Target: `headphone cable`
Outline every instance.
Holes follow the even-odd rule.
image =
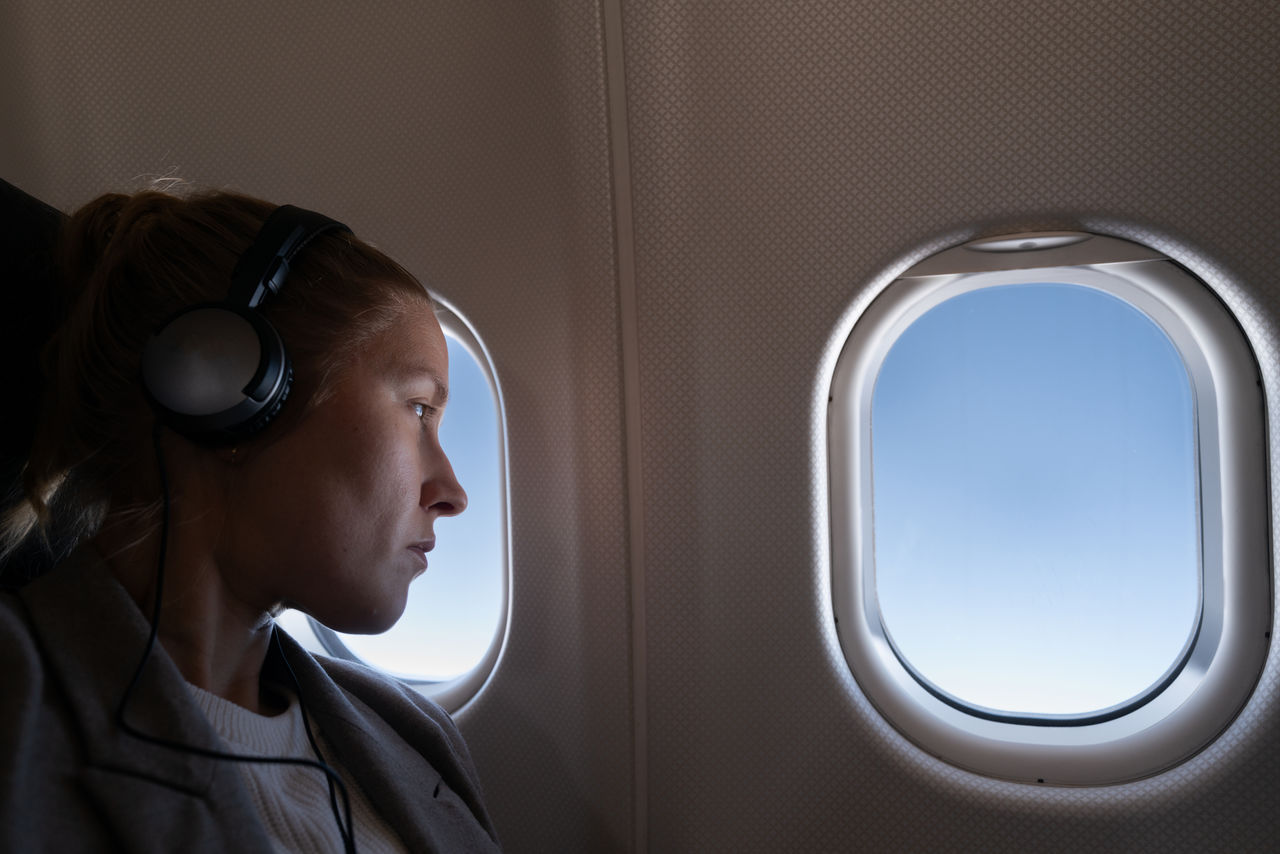
[[[153,440],[163,499],[163,513],[150,633],[141,658],[117,708],[117,721],[121,730],[133,738],[172,750],[219,760],[263,764],[297,765],[316,768],[326,775],[330,797],[330,804],[346,854],[357,854],[350,800],[346,785],[336,770],[324,762],[306,715],[300,686],[284,654],[275,627],[272,639],[293,682],[309,743],[319,760],[287,757],[257,757],[207,749],[158,737],[136,730],[125,718],[126,707],[157,641],[163,595],[164,573],[170,514],[170,491],[161,446],[161,425],[157,419],[153,429]],[[342,803],[341,813],[338,807],[338,795]]]

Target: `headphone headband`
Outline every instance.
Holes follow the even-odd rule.
[[[289,272],[292,259],[315,238],[330,231],[351,231],[346,225],[321,214],[290,205],[282,205],[272,212],[264,222],[251,246],[241,255],[233,271],[227,303],[251,309],[258,307],[268,293],[277,294]]]

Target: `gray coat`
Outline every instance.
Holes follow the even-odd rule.
[[[115,719],[117,706],[142,654],[150,625],[93,550],[81,547],[66,563],[14,593],[0,593],[0,852],[268,852],[270,844],[235,763],[196,756],[140,741],[122,732]],[[308,714],[382,816],[413,852],[498,851],[493,829],[482,803],[476,774],[460,734],[446,713],[411,689],[355,664],[313,657],[282,633],[284,655],[296,675]],[[192,699],[175,664],[157,645],[128,706],[128,722],[146,734],[212,750],[226,749]]]

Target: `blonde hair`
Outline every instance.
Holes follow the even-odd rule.
[[[7,557],[33,536],[49,537],[50,530],[71,531],[72,544],[93,534],[109,512],[156,513],[159,497],[150,446],[154,417],[141,389],[139,359],[147,339],[164,321],[186,305],[224,300],[235,264],[275,206],[261,200],[229,192],[201,192],[183,196],[150,190],[131,195],[106,194],[81,207],[63,226],[59,246],[62,322],[42,354],[43,390],[35,436],[22,476],[22,496],[0,521],[0,557]],[[383,253],[345,232],[322,234],[299,255],[281,292],[265,302],[261,310],[280,333],[294,366],[295,386],[279,420],[251,443],[267,442],[287,431],[306,410],[325,397],[332,381],[368,340],[384,329],[410,304],[430,297],[412,275]]]

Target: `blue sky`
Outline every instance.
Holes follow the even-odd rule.
[[[926,313],[898,338],[882,365],[873,393],[872,432],[875,577],[882,618],[899,652],[936,687],[973,704],[1015,713],[1082,714],[1125,702],[1153,684],[1174,661],[1194,628],[1199,602],[1199,548],[1193,400],[1186,370],[1168,337],[1146,315],[1112,295],[1075,285],[1046,283],[981,289],[947,300]]]

